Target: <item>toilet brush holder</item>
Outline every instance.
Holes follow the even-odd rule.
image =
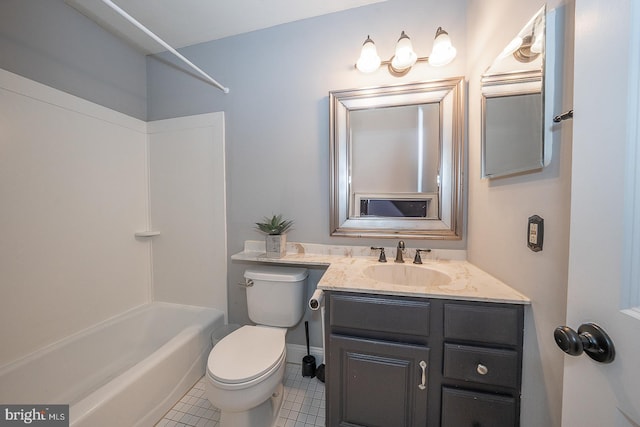
[[[310,355],[309,336],[308,325],[308,321],[305,321],[306,347],[307,345],[307,355],[303,357],[302,364],[302,377],[309,377],[313,378],[316,373],[316,364],[315,357]]]

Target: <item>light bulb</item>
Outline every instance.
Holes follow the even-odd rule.
[[[393,58],[391,64],[394,69],[402,71],[411,67],[416,63],[417,59],[417,54],[413,50],[411,41],[409,37],[402,31],[401,35],[396,45],[395,54]]]
[[[457,51],[453,46],[450,38],[447,32],[440,27],[439,27],[436,34],[432,51],[429,57],[428,61],[431,66],[437,67],[446,65],[452,61],[456,57]]]
[[[381,63],[380,57],[378,56],[376,47],[372,39],[368,36],[363,45],[360,56],[356,64],[356,68],[360,71],[364,73],[371,73],[377,70]]]

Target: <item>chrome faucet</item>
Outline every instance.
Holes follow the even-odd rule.
[[[399,240],[397,247],[395,263],[404,263],[403,256],[403,252],[405,249],[405,244],[403,240]]]

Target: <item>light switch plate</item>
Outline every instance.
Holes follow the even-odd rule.
[[[534,215],[528,218],[527,235],[527,244],[530,249],[535,252],[542,251],[543,246],[544,228],[544,219],[537,215]]]

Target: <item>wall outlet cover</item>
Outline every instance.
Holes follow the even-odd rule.
[[[544,219],[538,215],[534,215],[528,218],[527,235],[527,244],[530,249],[535,252],[542,251],[543,246],[544,228]]]

